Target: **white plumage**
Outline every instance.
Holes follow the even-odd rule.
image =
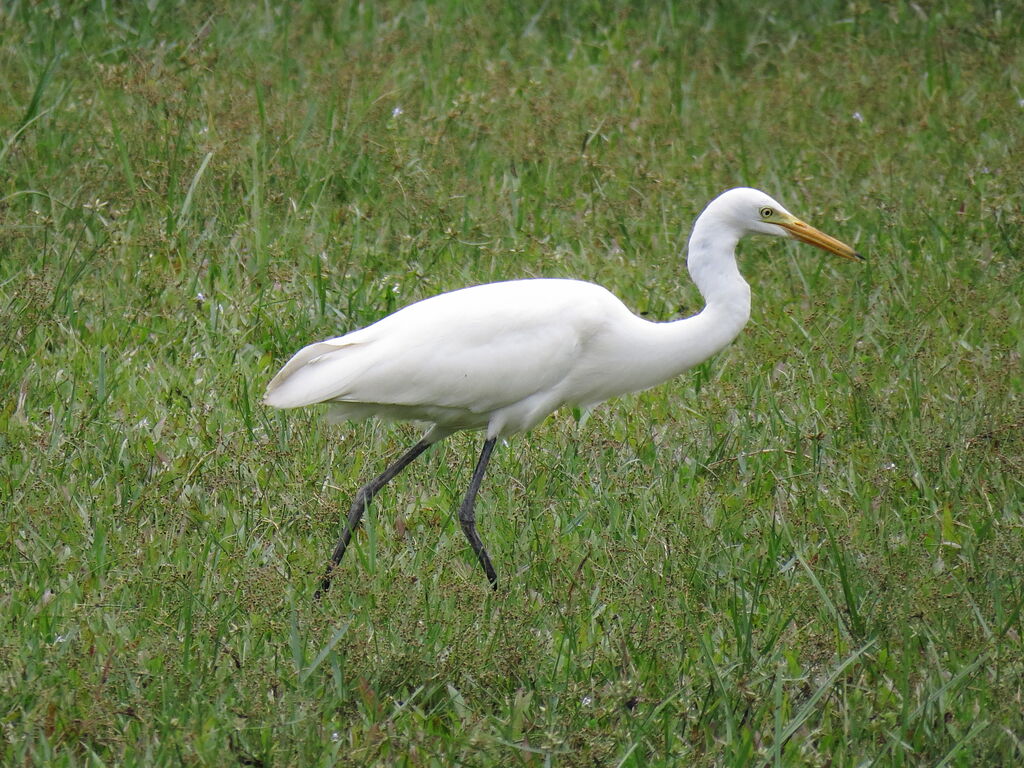
[[[669,331],[689,335],[691,325],[710,325],[699,315],[671,328],[635,317],[615,296],[600,286],[573,280],[539,279],[488,284],[454,291],[417,302],[364,329],[303,348],[271,382],[265,402],[280,409],[330,402],[332,417],[361,418],[372,415],[436,424],[435,435],[462,429],[486,429],[488,437],[505,436],[529,429],[561,405],[589,406],[623,393],[653,386],[701,361],[712,351],[710,335],[701,336],[702,344],[675,349],[667,347]],[[722,343],[730,334],[722,327]]]
[[[676,376],[720,351],[734,339],[750,317],[750,290],[737,269],[734,250],[738,240],[747,233],[793,237],[847,258],[859,258],[853,249],[798,220],[767,194],[746,187],[727,191],[710,203],[695,224],[689,243],[687,266],[707,305],[699,314],[675,322],[653,323],[638,317],[604,287],[576,280],[535,279],[493,283],[449,292],[412,304],[363,329],[305,347],[293,356],[268,385],[263,402],[278,409],[329,403],[331,419],[362,419],[372,416],[430,424],[423,440],[380,476],[360,490],[320,590],[324,590],[368,501],[381,487],[427,447],[458,430],[485,430],[485,448],[459,518],[492,584],[497,579],[473,526],[473,501],[496,438],[527,431],[561,406],[590,406],[620,394],[649,388]]]

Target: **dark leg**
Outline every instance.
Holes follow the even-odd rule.
[[[474,509],[475,499],[480,486],[496,442],[496,438],[491,438],[485,442],[465,498],[459,510],[459,518],[462,529],[477,556],[482,567],[493,589],[497,590],[497,577],[488,555],[476,531]]]
[[[358,525],[365,510],[373,498],[385,485],[402,471],[433,443],[423,439],[405,453],[379,476],[360,488],[352,503],[345,528],[335,548],[319,588],[313,598],[318,599],[329,589],[333,572],[341,561],[355,529]]]

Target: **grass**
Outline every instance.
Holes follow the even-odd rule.
[[[0,6],[0,580],[0,762],[6,765],[955,766],[1010,765],[1023,761],[1024,449],[1024,170],[1024,16],[1016,3],[650,3],[395,3],[191,4],[13,1]],[[463,434],[432,450],[379,496],[325,601],[310,599],[352,492],[417,437],[412,427],[376,424],[328,426],[316,412],[273,413],[257,404],[266,380],[302,344],[362,326],[410,301],[467,284],[525,276],[572,276],[601,282],[651,319],[670,320],[701,306],[680,257],[693,217],[722,188],[753,184],[869,256],[862,267],[781,242],[744,242],[740,263],[754,290],[753,320],[734,346],[676,382],[605,405],[585,418],[562,412],[497,452],[479,501],[478,523],[504,584],[492,595],[453,517],[480,442]]]

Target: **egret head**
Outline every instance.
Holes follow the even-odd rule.
[[[810,244],[834,254],[853,260],[862,260],[861,256],[851,247],[811,226],[796,217],[770,196],[758,190],[749,188],[735,188],[724,193],[709,204],[708,211],[713,213],[743,234],[759,234],[792,238]]]

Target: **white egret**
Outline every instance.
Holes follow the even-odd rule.
[[[448,292],[414,303],[358,331],[303,347],[268,384],[263,403],[285,409],[327,402],[332,419],[379,418],[420,422],[429,426],[419,442],[356,493],[344,528],[317,594],[325,591],[368,504],[384,486],[430,446],[460,430],[483,430],[486,439],[459,513],[460,524],[492,586],[497,587],[496,573],[475,528],[474,502],[497,439],[529,430],[561,406],[589,407],[612,397],[656,386],[701,363],[728,345],[748,322],[751,290],[736,267],[735,246],[744,235],[759,234],[794,238],[846,258],[861,259],[853,249],[796,218],[767,194],[750,188],[736,188],[719,195],[697,218],[689,241],[687,267],[706,304],[695,316],[671,322],[650,322],[635,315],[608,290],[595,284],[570,279],[529,279],[481,285]]]

